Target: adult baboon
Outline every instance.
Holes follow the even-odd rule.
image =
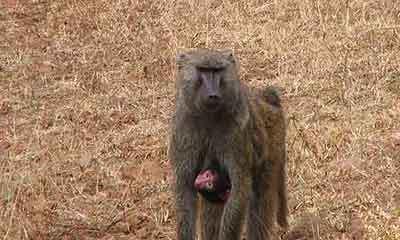
[[[231,50],[223,51],[204,49],[183,51],[177,55],[176,108],[172,123],[169,150],[169,155],[176,177],[175,187],[178,240],[195,240],[196,224],[199,224],[202,239],[239,240],[245,219],[247,216],[247,240],[270,239],[274,234],[273,228],[275,220],[283,227],[287,226],[286,167],[286,152],[285,141],[286,129],[284,116],[278,95],[271,87],[263,90],[249,89],[239,79],[238,64]],[[197,192],[194,186],[195,180],[207,161],[216,161],[223,170],[227,172],[231,183],[230,196],[225,204],[217,204],[204,200],[197,204]],[[201,222],[196,223],[199,214]]]

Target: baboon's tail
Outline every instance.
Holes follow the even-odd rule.
[[[263,96],[265,97],[266,101],[272,105],[277,107],[281,107],[281,103],[280,94],[279,90],[275,87],[271,86],[269,86],[265,88],[263,92]]]
[[[287,190],[286,183],[284,184],[280,184],[279,186],[278,193],[279,201],[277,217],[277,221],[280,226],[285,229],[288,228],[288,218],[287,220],[288,214],[287,195]],[[286,178],[283,176],[281,176],[281,178]],[[284,174],[283,170],[282,173],[283,174]]]

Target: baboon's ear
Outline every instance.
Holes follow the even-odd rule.
[[[177,52],[176,57],[176,61],[178,64],[183,62],[187,60],[187,56],[186,52],[182,51],[178,51],[180,52]]]
[[[229,61],[233,63],[236,61],[234,55],[234,53],[232,49],[225,49],[221,50],[222,53],[225,58]]]
[[[181,69],[184,65],[187,60],[188,57],[186,52],[184,51],[178,51],[176,55],[176,65],[178,69]]]
[[[176,61],[178,64],[183,63],[189,60],[190,56],[192,52],[191,49],[183,48],[178,48],[177,51],[176,57]]]

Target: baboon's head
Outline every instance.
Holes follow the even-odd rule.
[[[195,189],[201,193],[207,200],[215,202],[226,202],[230,195],[231,188],[231,184],[229,176],[223,174],[222,170],[210,169],[205,169],[198,174],[195,180],[194,185]]]
[[[235,104],[239,96],[239,90],[240,86],[236,61],[231,50],[221,50],[223,51],[204,49],[184,51],[177,54],[177,80],[178,92],[183,98],[185,103],[188,107],[196,112],[204,112],[212,114],[222,111],[229,111],[234,108],[233,104]]]

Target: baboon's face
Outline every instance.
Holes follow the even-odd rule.
[[[192,108],[202,112],[215,113],[224,110],[229,110],[230,105],[234,103],[239,91],[239,79],[237,75],[236,63],[231,53],[209,50],[196,50],[198,51],[189,52],[178,55],[178,74],[182,74],[181,81],[184,81],[180,84],[183,88],[182,91],[186,104]]]
[[[204,171],[199,173],[195,180],[194,187],[195,185],[196,190],[203,190],[208,192],[212,192],[216,190],[215,185],[217,183],[218,179],[218,175],[214,170],[208,169]]]
[[[200,172],[197,176],[195,180],[194,185],[195,189],[203,195],[207,199],[213,201],[222,202],[226,202],[230,195],[231,188],[231,184],[229,176],[224,176],[221,170],[207,169]]]
[[[203,68],[197,67],[197,75],[196,79],[197,83],[198,90],[197,88],[198,97],[197,101],[198,107],[202,108],[207,111],[213,112],[219,110],[223,105],[223,100],[222,96],[223,88],[225,83],[224,74],[225,69],[221,69]]]

